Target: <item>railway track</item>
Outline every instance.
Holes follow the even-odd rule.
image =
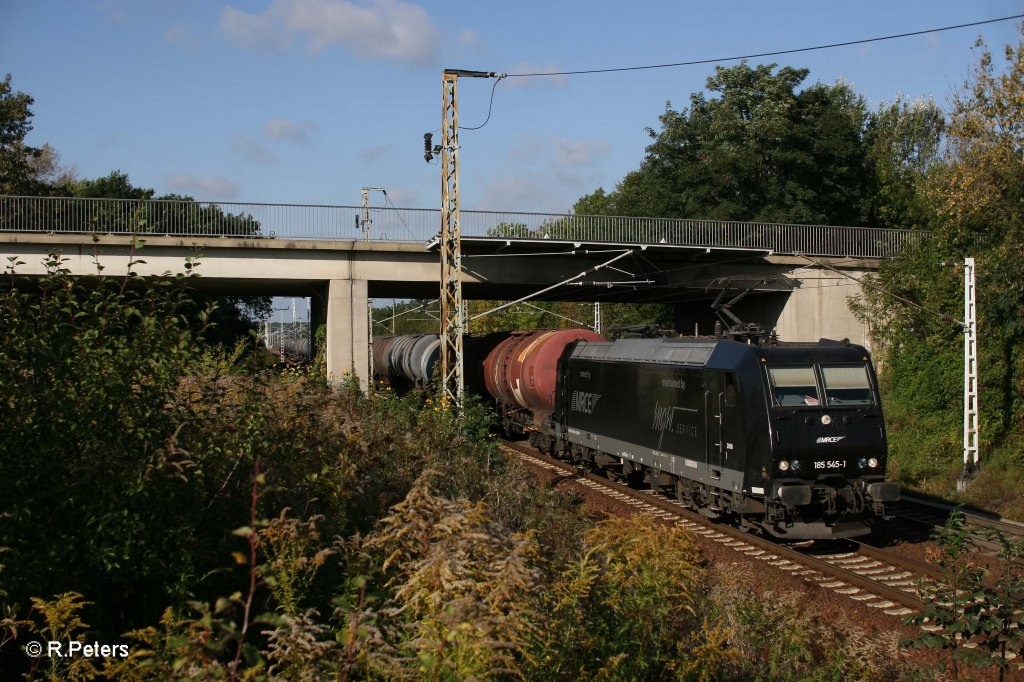
[[[823,547],[810,542],[792,546],[786,546],[732,527],[719,524],[691,510],[672,498],[648,489],[638,490],[590,473],[584,474],[570,464],[546,456],[523,444],[505,441],[503,447],[530,464],[571,478],[580,485],[634,508],[640,513],[661,521],[681,526],[706,539],[717,543],[745,557],[759,561],[804,580],[895,617],[902,617],[922,609],[924,605],[918,597],[918,586],[921,582],[938,579],[938,575],[932,568],[878,548],[854,542],[831,543]]]
[[[926,539],[945,526],[956,507],[911,496],[903,495],[899,502],[890,504],[886,509],[897,517],[898,526],[893,531],[904,537]],[[1012,542],[1024,541],[1024,524],[977,511],[961,509],[965,517],[966,527],[976,545],[981,551],[994,556],[1002,546],[995,538],[996,534],[1000,534],[1006,539]]]

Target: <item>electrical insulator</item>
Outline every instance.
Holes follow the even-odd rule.
[[[424,157],[425,161],[429,163],[433,159],[432,138],[432,133],[424,133]]]

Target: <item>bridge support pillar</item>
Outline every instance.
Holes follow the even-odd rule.
[[[847,338],[853,343],[862,345],[870,350],[871,344],[869,329],[865,323],[857,319],[850,307],[849,298],[861,292],[856,282],[840,273],[824,269],[811,269],[804,267],[792,272],[790,276],[801,281],[788,298],[779,316],[776,328],[780,339],[784,341],[816,341],[821,338],[841,339]],[[850,269],[843,271],[859,280],[866,275],[867,271]]]
[[[329,380],[336,384],[347,375],[355,376],[364,391],[368,386],[370,368],[368,351],[369,337],[367,280],[338,279],[327,282],[325,295],[320,296],[320,311],[314,315],[314,329],[317,324],[324,324],[326,331],[326,369]]]

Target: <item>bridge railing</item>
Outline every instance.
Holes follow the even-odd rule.
[[[263,239],[373,240],[426,242],[440,233],[440,210],[372,207],[366,221],[361,206],[277,204],[175,200],[131,200],[0,196],[0,231],[55,233],[145,234],[190,237],[218,236]],[[928,234],[916,231],[837,226],[779,224],[754,222],[478,211],[463,210],[460,233],[465,237],[484,237],[673,245],[768,250],[774,253],[871,258],[892,257],[922,241]]]

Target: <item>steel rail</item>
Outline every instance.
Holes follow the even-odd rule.
[[[992,533],[998,533],[1011,542],[1024,542],[1024,524],[1019,522],[980,512],[960,508],[965,518],[966,528],[977,546],[994,554],[1002,549],[1002,545],[990,538]],[[902,494],[900,502],[892,506],[892,512],[902,521],[920,525],[938,531],[944,527],[950,515],[958,507]]]
[[[689,529],[699,528],[698,534],[726,545],[719,537],[731,541],[729,546],[737,551],[768,562],[784,571],[803,577],[807,582],[844,593],[855,601],[865,602],[875,596],[883,601],[866,605],[881,609],[889,615],[904,616],[914,611],[921,611],[926,605],[912,593],[896,588],[798,549],[790,548],[733,527],[714,523],[698,513],[685,508],[680,503],[650,491],[640,491],[592,473],[582,473],[571,464],[546,456],[523,444],[504,441],[504,446],[523,458],[528,458],[554,469],[570,474],[569,478],[591,482],[587,487],[603,486],[611,492],[612,497],[624,496],[675,517]],[[832,578],[814,579],[814,573]],[[908,561],[902,568],[910,570]],[[898,603],[902,608],[894,608]]]

